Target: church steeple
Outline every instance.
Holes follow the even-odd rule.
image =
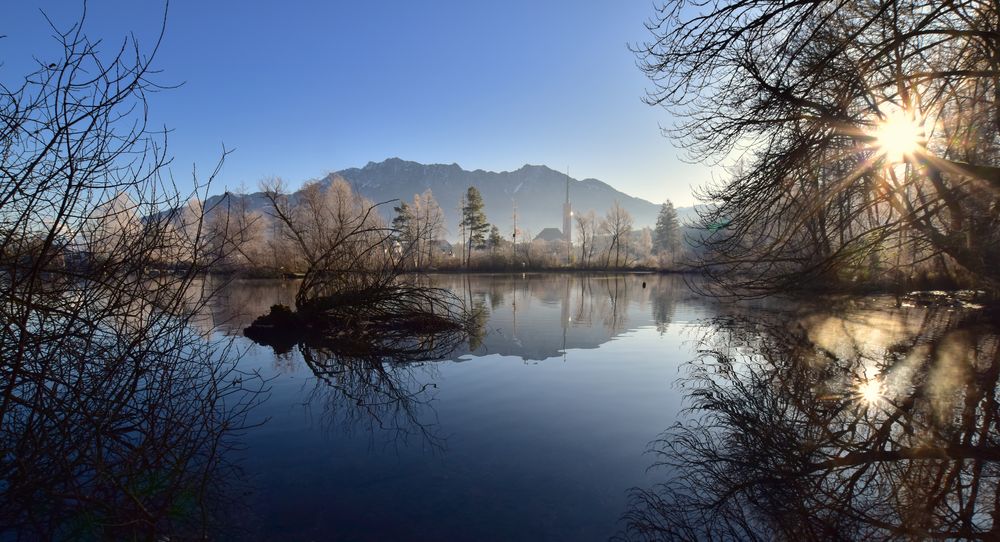
[[[566,187],[565,202],[563,206],[563,227],[562,231],[564,239],[568,247],[569,247],[568,254],[572,254],[572,209],[569,196],[570,180],[567,167],[566,180]]]

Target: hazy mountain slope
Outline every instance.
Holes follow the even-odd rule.
[[[546,227],[562,228],[562,205],[565,199],[567,175],[544,166],[526,165],[514,171],[496,172],[480,170],[468,171],[455,164],[424,164],[393,158],[378,163],[371,162],[363,168],[346,169],[331,175],[325,181],[339,175],[348,181],[363,194],[377,201],[399,198],[411,199],[414,194],[430,188],[444,211],[451,239],[458,237],[459,203],[462,195],[469,186],[476,186],[483,195],[487,219],[501,228],[506,236],[512,231],[513,208],[516,201],[519,228],[534,235]],[[658,205],[623,193],[596,179],[570,179],[570,198],[575,211],[582,212],[593,209],[601,216],[616,199],[633,215],[637,228],[655,224]]]
[[[526,165],[514,171],[498,172],[480,170],[468,171],[455,164],[424,164],[391,158],[381,162],[370,162],[362,168],[351,168],[332,173],[320,182],[328,184],[338,177],[344,178],[360,193],[376,202],[400,199],[411,201],[414,195],[430,188],[445,214],[449,240],[459,238],[459,201],[469,186],[476,186],[483,195],[487,219],[498,226],[506,237],[512,232],[513,205],[516,200],[519,228],[534,235],[547,227],[562,228],[562,205],[565,199],[566,175],[545,166]],[[659,204],[630,196],[597,179],[577,180],[570,178],[570,198],[575,212],[584,212],[593,209],[600,218],[616,199],[634,216],[636,229],[655,225]],[[260,193],[247,196],[250,209],[264,210],[266,203]],[[682,220],[693,214],[693,208],[677,208]],[[207,201],[208,206],[222,202],[222,196],[214,196]],[[392,205],[386,205],[384,213],[388,218],[392,213]]]

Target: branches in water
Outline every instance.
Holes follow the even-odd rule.
[[[296,313],[277,307],[246,330],[248,336],[265,341],[276,341],[286,347],[298,342],[316,343],[341,334],[393,338],[400,335],[462,331],[469,319],[463,301],[451,292],[421,284],[417,277],[403,277],[410,251],[400,246],[397,240],[402,233],[386,223],[376,212],[379,206],[355,194],[346,182],[337,178],[328,188],[313,182],[299,192],[294,206],[279,180],[264,184],[265,194],[272,207],[272,215],[281,225],[283,235],[296,244],[306,260],[306,271],[295,298]],[[369,346],[383,352],[388,351],[377,340]]]
[[[623,539],[746,540],[858,538],[987,539],[995,532],[996,503],[1000,488],[1000,441],[996,440],[998,411],[995,399],[1000,368],[995,315],[982,311],[932,309],[890,311],[883,307],[850,306],[788,315],[755,310],[753,317],[729,316],[711,322],[701,346],[702,357],[690,364],[682,388],[688,391],[687,420],[669,429],[650,446],[668,480],[656,487],[632,491]]]

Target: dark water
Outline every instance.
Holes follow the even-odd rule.
[[[278,357],[267,347],[252,346],[241,366],[273,377],[269,399],[253,413],[268,422],[246,433],[244,466],[253,490],[248,500],[251,534],[260,538],[327,539],[604,540],[619,530],[629,488],[652,484],[646,445],[675,420],[682,396],[673,385],[680,365],[690,359],[696,324],[710,314],[709,304],[692,296],[676,277],[542,275],[438,276],[434,283],[454,290],[486,311],[482,335],[451,354],[447,360],[397,366],[378,376],[348,370],[320,379],[297,351]],[[227,289],[214,314],[225,332],[238,333],[252,316],[265,312],[271,303],[291,301],[294,283],[247,281]]]
[[[886,297],[774,300],[732,306],[693,295],[677,277],[552,275],[442,276],[433,279],[484,310],[483,331],[444,360],[402,365],[345,362],[307,366],[299,352],[276,356],[266,348],[253,347],[242,364],[274,376],[271,398],[255,413],[269,421],[246,435],[245,465],[250,481],[248,537],[308,539],[547,540],[700,540],[997,538],[993,520],[1000,511],[1000,337],[995,310],[952,302],[923,306]],[[221,329],[237,332],[251,316],[292,295],[292,284],[258,282],[237,284],[215,315],[232,321]]]
[[[298,347],[281,354],[242,338],[242,329],[274,303],[292,303],[295,281],[236,281],[224,287],[207,308],[192,303],[196,333],[184,324],[186,353],[153,337],[103,364],[92,343],[79,346],[81,364],[49,359],[30,394],[13,392],[0,434],[0,540],[37,539],[458,540],[1000,540],[1000,332],[997,309],[973,305],[964,297],[846,297],[725,303],[692,294],[677,276],[542,274],[431,276],[434,285],[451,289],[481,314],[473,334],[438,360],[402,363],[349,351]],[[229,342],[242,357],[234,363],[223,347]]]

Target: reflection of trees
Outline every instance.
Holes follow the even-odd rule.
[[[235,280],[220,286],[213,283],[209,286],[217,289],[210,305],[212,328],[221,330],[228,334],[242,334],[242,330],[252,323],[255,318],[265,313],[275,304],[290,305],[294,300],[299,280]]]
[[[501,306],[504,305],[506,294],[510,289],[509,280],[498,280],[497,277],[490,277],[488,288],[488,295],[491,309],[496,309]]]
[[[603,303],[597,303],[598,310],[602,317],[603,324],[613,336],[624,329],[628,321],[627,309],[631,300],[629,296],[630,291],[627,278],[622,276],[612,276],[602,280],[606,296]]]
[[[166,174],[165,131],[150,129],[146,96],[163,88],[152,80],[154,51],[144,52],[133,35],[104,55],[100,40],[87,39],[84,18],[65,31],[52,27],[57,49],[20,81],[8,76],[0,87],[0,403],[0,539],[205,539],[220,524],[230,471],[225,452],[258,396],[258,381],[236,371],[230,344],[201,338],[193,327],[206,295],[193,293],[196,280],[221,254],[206,249],[213,244],[199,204],[188,205]],[[209,191],[196,177],[192,197]]]
[[[472,308],[468,316],[466,328],[468,347],[470,351],[475,351],[481,347],[487,332],[486,325],[489,319],[489,310],[487,309],[483,300],[477,299],[470,304]]]
[[[998,428],[997,382],[1000,369],[997,328],[987,314],[938,311],[898,313],[880,321],[862,311],[853,310],[837,315],[814,315],[791,325],[788,319],[732,318],[716,320],[699,359],[691,363],[685,384],[691,401],[690,420],[667,431],[653,446],[659,465],[669,470],[670,480],[652,489],[632,492],[625,538],[738,539],[950,538],[983,539],[996,537],[994,518],[1000,511],[1000,435]],[[832,342],[833,329],[844,340]]]
[[[423,411],[428,408],[432,397],[428,390],[437,386],[432,383],[421,383],[416,374],[417,369],[426,367],[421,363],[393,361],[370,355],[352,355],[331,350],[300,345],[300,350],[306,363],[319,379],[310,402],[321,404],[329,425],[349,430],[361,425],[373,435],[379,430],[389,435],[391,441],[405,443],[412,435],[418,435],[424,442],[433,446],[441,445],[441,439],[433,430],[434,423],[428,420]],[[440,357],[428,352],[429,359]]]
[[[417,369],[427,367],[423,362],[443,359],[467,341],[471,345],[482,338],[485,307],[479,307],[479,311],[471,312],[463,328],[446,328],[419,333],[408,329],[384,328],[375,333],[358,332],[313,336],[297,345],[304,361],[319,380],[310,402],[321,406],[329,424],[347,430],[363,425],[374,435],[376,430],[386,433],[393,442],[403,442],[417,434],[424,442],[434,446],[440,445],[440,439],[433,431],[433,423],[426,420],[423,414],[431,398],[429,390],[437,386],[432,383],[421,383],[416,375]],[[278,352],[282,346],[275,346],[276,357],[287,356],[288,352]]]
[[[0,532],[9,527],[30,538],[153,538],[164,532],[179,536],[202,535],[218,527],[230,499],[226,488],[234,472],[225,457],[249,410],[259,398],[250,381],[259,382],[257,376],[238,373],[225,345],[203,341],[194,331],[169,317],[148,315],[156,322],[147,327],[135,320],[136,333],[122,336],[104,320],[80,325],[80,336],[38,337],[34,345],[41,349],[12,371],[4,371],[5,390],[0,435]]]
[[[674,288],[675,283],[670,281],[660,280],[652,283],[651,287],[652,313],[654,322],[657,330],[661,335],[665,334],[673,318],[677,298],[677,294]]]
[[[593,316],[593,302],[594,298],[592,290],[592,280],[589,275],[585,275],[579,281],[580,285],[579,292],[579,299],[577,303],[577,308],[573,321],[578,325],[582,325],[588,327],[592,326]]]

